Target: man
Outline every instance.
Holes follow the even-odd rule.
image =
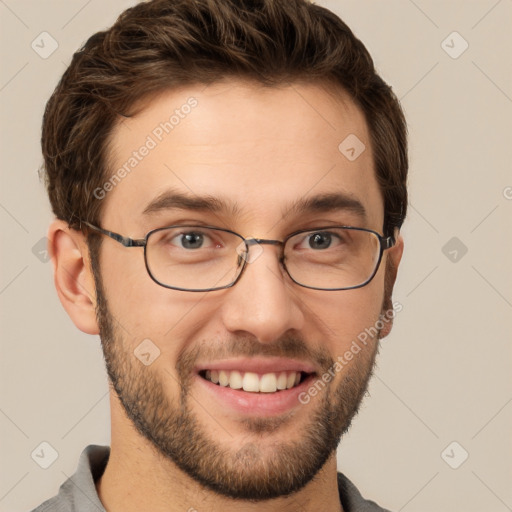
[[[398,232],[406,213],[407,146],[405,120],[394,94],[375,72],[370,55],[345,24],[330,11],[302,0],[151,0],[126,10],[108,31],[97,33],[77,52],[48,103],[44,118],[42,141],[49,196],[56,219],[48,229],[56,289],[66,311],[79,329],[101,338],[111,390],[111,447],[88,446],[81,456],[77,473],[61,486],[59,495],[41,505],[36,511],[302,511],[383,511],[375,502],[365,500],[348,478],[336,470],[336,448],[356,413],[371,376],[380,340],[390,332],[393,315],[391,295],[404,244]]]

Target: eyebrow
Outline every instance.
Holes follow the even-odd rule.
[[[208,195],[200,196],[187,194],[172,189],[162,193],[149,203],[142,212],[145,217],[167,210],[184,210],[230,214],[234,217],[242,212],[237,202],[227,202],[220,198]],[[362,203],[353,196],[343,193],[323,193],[317,195],[298,199],[291,204],[282,208],[281,212],[283,217],[290,215],[297,215],[307,213],[322,213],[342,211],[347,211],[366,221],[366,210]]]
[[[319,195],[298,199],[282,212],[283,216],[291,214],[312,213],[312,212],[321,213],[344,211],[352,213],[366,221],[366,210],[362,203],[357,199],[350,195],[342,193],[324,193]]]
[[[176,209],[183,210],[210,212],[228,212],[235,216],[241,211],[236,202],[230,204],[219,198],[209,195],[201,196],[185,194],[173,189],[165,191],[148,204],[143,211],[143,216],[148,216],[163,211]]]

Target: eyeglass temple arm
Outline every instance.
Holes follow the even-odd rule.
[[[396,241],[393,235],[388,237],[384,238],[381,239],[382,243],[382,249],[385,250],[392,248],[395,245]]]
[[[146,239],[134,239],[127,237],[121,235],[117,233],[109,231],[94,225],[86,221],[80,221],[92,229],[105,235],[120,243],[126,247],[140,247],[146,245]]]

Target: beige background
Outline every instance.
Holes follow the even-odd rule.
[[[339,466],[366,496],[395,511],[475,511],[498,512],[512,510],[512,386],[511,382],[512,256],[512,143],[511,0],[436,1],[432,0],[341,1],[318,1],[338,13],[367,45],[383,77],[392,84],[408,115],[411,148],[410,213],[404,229],[406,249],[395,297],[403,306],[392,335],[383,341],[378,370],[358,418],[338,450]],[[60,305],[52,284],[51,266],[39,252],[51,215],[43,187],[38,180],[40,123],[44,105],[74,51],[91,33],[111,25],[118,13],[135,2],[116,0],[0,0],[1,40],[0,110],[2,119],[0,213],[2,230],[0,287],[2,356],[0,373],[1,391],[0,413],[1,451],[0,511],[27,511],[56,493],[61,482],[75,471],[80,452],[88,443],[109,444],[109,409],[106,377],[98,338],[78,332]],[[58,452],[58,459],[45,471],[30,456],[44,440]],[[57,50],[44,60],[30,46],[44,30],[58,42]],[[450,57],[441,44],[455,30],[470,46],[457,58]],[[463,49],[463,39],[451,35],[443,46],[453,55]],[[466,450],[470,457],[457,469],[450,468],[461,461]],[[459,445],[443,451],[455,440]]]

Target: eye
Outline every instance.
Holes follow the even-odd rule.
[[[313,232],[307,233],[304,237],[303,241],[299,244],[299,248],[304,249],[323,250],[336,247],[341,243],[343,243],[343,241],[337,233],[325,231],[320,231],[318,232]]]
[[[174,234],[168,238],[168,243],[184,249],[192,249],[190,250],[205,248],[209,249],[218,245],[213,240],[207,233],[195,230],[196,231],[190,231]]]

